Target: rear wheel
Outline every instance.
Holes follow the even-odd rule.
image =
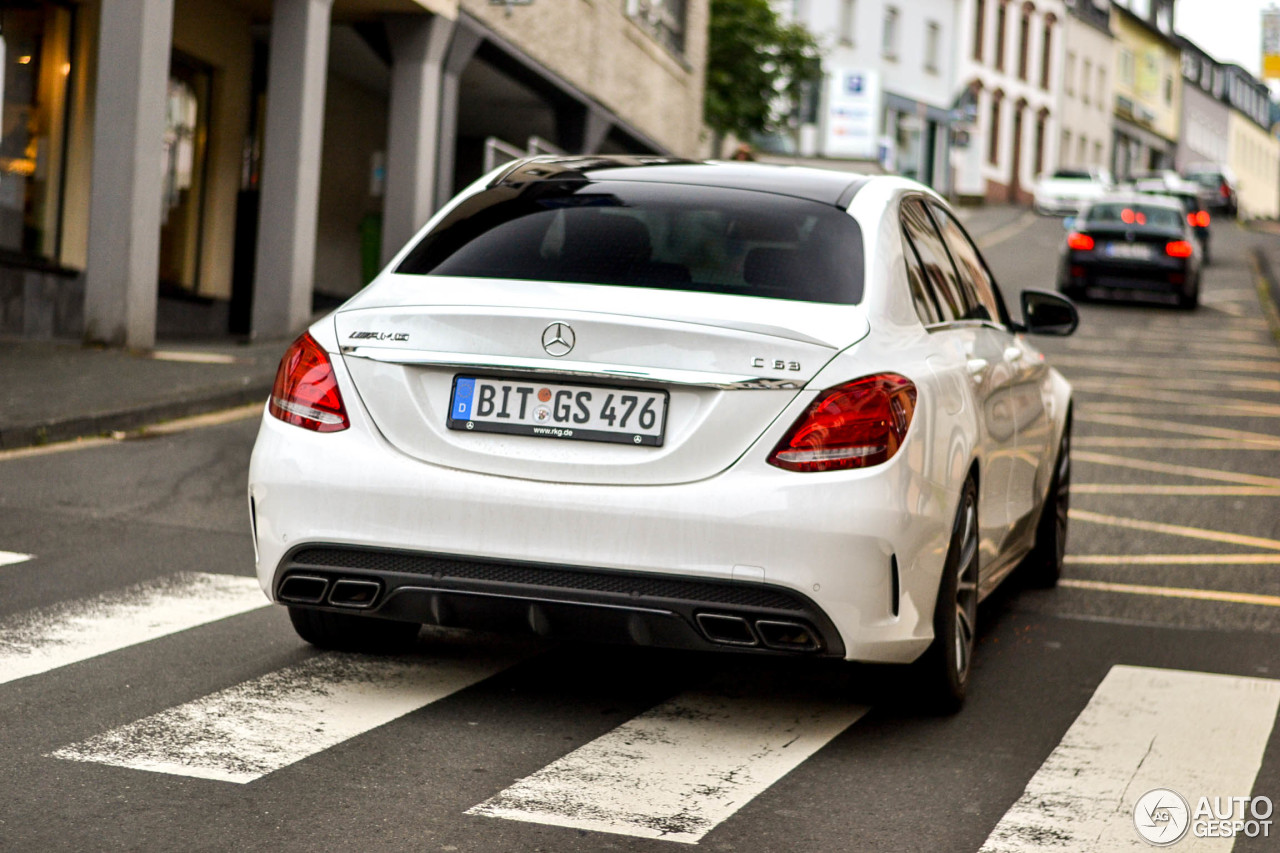
[[[978,542],[977,491],[973,480],[968,480],[963,488],[948,550],[934,614],[935,640],[917,664],[928,704],[936,711],[949,714],[958,711],[964,701],[970,676],[976,633],[978,593]]]
[[[373,653],[392,653],[407,650],[412,647],[421,627],[418,623],[397,621],[289,606],[288,611],[295,631],[306,642],[324,649]]]
[[[1071,423],[1068,419],[1059,447],[1053,475],[1037,529],[1035,546],[1024,560],[1021,572],[1025,585],[1034,588],[1046,589],[1055,587],[1061,577],[1065,554],[1070,498],[1070,439]]]

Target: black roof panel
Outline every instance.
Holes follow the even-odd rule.
[[[809,168],[745,162],[706,162],[655,156],[572,156],[568,157],[542,157],[521,161],[494,181],[493,186],[517,186],[536,181],[583,181],[592,182],[623,181],[708,186],[764,192],[800,198],[844,208],[856,192],[870,179],[866,175]]]

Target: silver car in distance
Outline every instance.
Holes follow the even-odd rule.
[[[1070,387],[1023,333],[1069,334],[1078,322],[1071,302],[1053,293],[1023,292],[1021,322],[1012,319],[987,265],[943,199],[914,181],[801,168],[624,157],[541,157],[510,164],[469,187],[436,215],[373,283],[298,339],[283,358],[254,450],[248,490],[260,581],[269,598],[286,606],[301,638],[325,648],[392,649],[413,643],[421,623],[660,647],[913,664],[930,700],[943,709],[959,708],[969,682],[978,602],[1017,566],[1033,585],[1052,586],[1062,568],[1069,492]]]

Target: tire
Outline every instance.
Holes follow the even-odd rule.
[[[1199,297],[1199,286],[1197,282],[1196,288],[1189,294],[1180,294],[1178,298],[1178,307],[1184,310],[1194,310],[1198,307]]]
[[[1049,589],[1055,587],[1061,577],[1064,561],[1069,517],[1070,495],[1070,444],[1071,422],[1068,418],[1060,444],[1049,489],[1037,528],[1035,545],[1022,564],[1020,572],[1025,586],[1038,589]]]
[[[413,647],[421,626],[416,623],[398,621],[290,606],[288,610],[292,624],[298,636],[310,644],[324,649],[384,654],[405,651]]]
[[[971,674],[976,635],[978,587],[978,544],[977,491],[974,481],[970,478],[963,487],[949,545],[934,613],[935,640],[916,665],[926,705],[935,712],[949,714],[957,712],[963,704]]]

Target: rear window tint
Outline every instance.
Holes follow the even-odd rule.
[[[395,272],[407,274],[571,282],[723,293],[841,304],[857,304],[863,295],[863,249],[860,229],[848,214],[830,205],[767,193],[684,185],[617,182],[545,181],[518,187],[493,187],[466,200],[413,248]]]
[[[1137,203],[1109,203],[1091,205],[1088,211],[1086,221],[1089,226],[1116,226],[1131,228],[1180,229],[1182,221],[1182,216],[1179,211],[1169,208]]]

